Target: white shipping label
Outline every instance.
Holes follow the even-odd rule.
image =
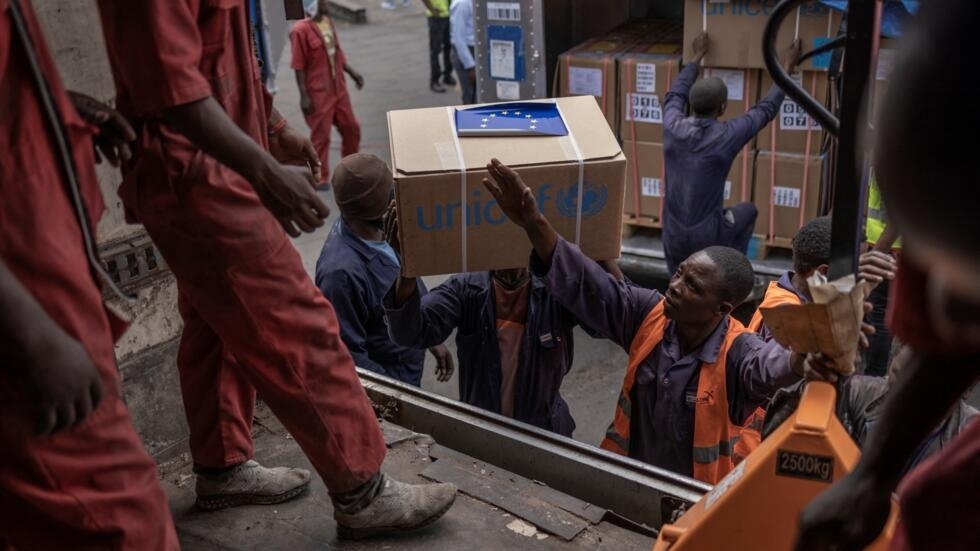
[[[663,124],[663,117],[662,108],[658,96],[651,94],[628,94],[627,101],[631,107],[625,114],[626,120],[644,123]]]
[[[487,2],[487,20],[519,22],[521,19],[520,6],[520,2]]]
[[[641,177],[641,194],[646,197],[662,197],[661,180],[660,178]]]
[[[773,186],[772,195],[773,204],[780,207],[799,208],[801,204],[801,189],[777,186]]]
[[[515,77],[515,59],[516,47],[513,41],[500,40],[490,39],[490,74],[491,78],[495,78],[513,80]]]
[[[497,98],[500,100],[516,100],[520,99],[520,83],[513,81],[496,81]]]
[[[726,180],[725,184],[724,193],[724,200],[728,201],[731,197],[731,193],[732,183],[730,180]]]
[[[603,73],[601,69],[594,68],[574,67],[569,67],[569,81],[568,92],[575,95],[591,95],[601,97],[603,90]]]
[[[737,101],[743,101],[745,89],[745,71],[739,70],[717,69],[707,69],[706,76],[719,78],[726,84],[728,96],[728,100]]]
[[[656,93],[656,65],[647,63],[640,63],[636,65],[636,74],[635,91],[641,93]]]

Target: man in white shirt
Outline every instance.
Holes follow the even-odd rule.
[[[474,51],[475,40],[473,6],[472,0],[453,0],[450,9],[450,30],[452,46],[452,64],[457,74],[462,92],[462,104],[476,104],[476,83]]]

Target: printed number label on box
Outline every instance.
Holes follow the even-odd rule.
[[[643,177],[641,180],[641,194],[646,197],[662,197],[661,180],[660,178],[655,178]]]
[[[520,4],[516,2],[487,2],[487,20],[519,22],[521,19]]]
[[[656,93],[656,65],[647,63],[640,63],[636,65],[636,72],[635,91],[642,93]]]
[[[828,483],[832,482],[834,467],[834,458],[784,450],[778,450],[777,454],[776,471],[777,475],[813,480]]]
[[[499,80],[496,83],[497,98],[501,100],[516,100],[520,99],[520,85],[518,82]]]
[[[658,96],[649,94],[628,94],[627,100],[631,107],[625,114],[627,121],[632,121],[646,123],[663,124],[663,114],[661,105]]]
[[[810,117],[802,107],[795,102],[790,100],[784,100],[780,109],[780,130],[820,130],[820,126],[814,119]]]
[[[568,89],[571,94],[578,95],[590,95],[602,97],[603,87],[603,73],[602,69],[578,67],[569,67],[569,84]]]
[[[775,186],[773,189],[773,198],[772,198],[774,206],[794,208],[799,208],[801,204],[801,193],[799,189],[786,187]]]

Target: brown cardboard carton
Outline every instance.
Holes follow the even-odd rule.
[[[700,32],[706,30],[710,38],[710,47],[703,64],[710,66],[735,67],[764,69],[762,46],[765,25],[779,0],[685,0],[684,13],[684,59],[690,59],[693,55],[691,43]],[[809,51],[836,35],[842,13],[832,10],[817,0],[809,0],[799,8],[799,37],[803,44],[804,51]],[[780,55],[796,36],[797,16],[792,14],[784,22],[776,39]],[[827,70],[829,56],[825,55],[806,62],[801,68],[807,70]]]
[[[594,96],[611,129],[616,130],[618,121],[618,98],[616,67],[616,58],[632,45],[634,41],[610,40],[598,38],[586,42],[560,55],[556,73],[558,81],[558,95],[564,97],[580,95]]]
[[[760,151],[791,153],[805,153],[818,154],[821,150],[826,137],[822,128],[815,120],[808,116],[801,106],[787,97],[781,105],[776,119],[764,128],[757,136],[757,146]],[[822,104],[826,106],[829,92],[827,72],[806,71],[792,75],[795,81]],[[766,94],[772,85],[772,78],[766,72],[762,77],[761,93]]]
[[[558,137],[456,137],[453,107],[391,111],[387,113],[403,261],[403,274],[414,276],[525,267],[531,247],[523,230],[507,220],[481,181],[487,174],[485,166],[494,157],[518,170],[537,198],[538,205],[560,234],[579,244],[586,255],[599,260],[619,257],[626,160],[594,98],[587,96],[554,99],[560,107],[570,135]],[[583,181],[582,202],[578,202],[580,176]]]
[[[623,142],[623,151],[628,160],[627,167],[626,195],[624,212],[635,216],[639,204],[639,221],[658,225],[662,223],[662,203],[664,192],[669,184],[666,180],[663,145],[658,143],[635,142],[627,140]],[[733,163],[726,182],[724,196],[724,206],[729,207],[737,203],[751,201],[751,186],[754,169],[754,151],[748,150],[738,155]]]
[[[818,215],[822,184],[825,172],[825,156],[809,156],[778,153],[774,155],[765,151],[760,151],[757,157],[755,178],[754,201],[759,211],[755,233],[774,239],[782,245],[787,245],[801,226]]]
[[[662,102],[680,68],[680,44],[639,44],[617,58],[620,80],[619,84],[620,100],[620,137],[624,140],[651,142],[663,142],[663,117]]]

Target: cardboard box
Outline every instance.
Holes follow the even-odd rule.
[[[635,142],[627,140],[623,142],[623,151],[627,158],[626,198],[624,208],[624,213],[636,216],[638,203],[641,221],[658,224],[662,223],[662,201],[667,185],[663,149],[663,145],[659,143]],[[738,155],[733,163],[726,182],[724,193],[724,206],[729,207],[737,203],[751,201],[751,185],[753,181],[755,151],[749,150]]]
[[[820,206],[821,189],[826,169],[826,156],[810,156],[787,154],[773,154],[761,150],[757,156],[754,193],[754,201],[759,211],[755,233],[777,240],[784,244],[791,240],[801,226],[818,215]]]
[[[616,130],[619,116],[617,99],[618,95],[616,67],[616,58],[629,49],[634,42],[599,38],[588,41],[573,49],[560,55],[556,76],[559,84],[557,95],[564,97],[580,95],[590,95],[595,97],[611,129]]]
[[[592,96],[555,99],[560,108],[570,134],[559,137],[456,137],[453,107],[388,111],[388,124],[403,260],[402,271],[408,277],[527,266],[531,246],[522,229],[507,220],[483,184],[488,160],[495,157],[519,171],[525,183],[534,191],[539,206],[559,233],[575,243],[577,232],[582,251],[598,260],[618,258],[620,251],[626,159]],[[578,200],[580,169],[579,152],[583,182],[581,209]]]
[[[783,102],[775,120],[764,128],[757,136],[757,146],[760,151],[791,153],[807,153],[816,154],[820,152],[825,140],[825,133],[822,128],[815,120],[808,116],[801,106],[787,97]],[[801,73],[796,73],[793,77],[804,89],[823,104],[827,105],[829,88],[827,72],[806,71]],[[772,80],[766,72],[762,77],[762,84],[760,92],[764,97],[772,85]],[[809,149],[806,148],[809,139]]]
[[[882,37],[880,42],[875,76],[874,91],[872,105],[874,119],[877,120],[878,114],[878,109],[881,104],[887,90],[891,74],[894,66],[899,40],[896,38],[886,38]]]
[[[691,43],[702,30],[706,30],[710,38],[710,47],[703,64],[709,66],[765,69],[762,46],[765,25],[778,0],[685,0],[684,11],[684,59],[690,59],[693,55]],[[799,35],[805,52],[835,37],[840,24],[841,13],[831,9],[817,0],[810,0],[799,8]],[[777,38],[777,46],[781,55],[795,37],[797,17],[791,15],[784,21]],[[828,70],[829,53],[806,62],[801,69],[807,70]]]
[[[680,68],[680,44],[638,44],[617,59],[619,76],[620,108],[619,136],[624,140],[651,142],[663,142],[663,117],[662,102]]]

